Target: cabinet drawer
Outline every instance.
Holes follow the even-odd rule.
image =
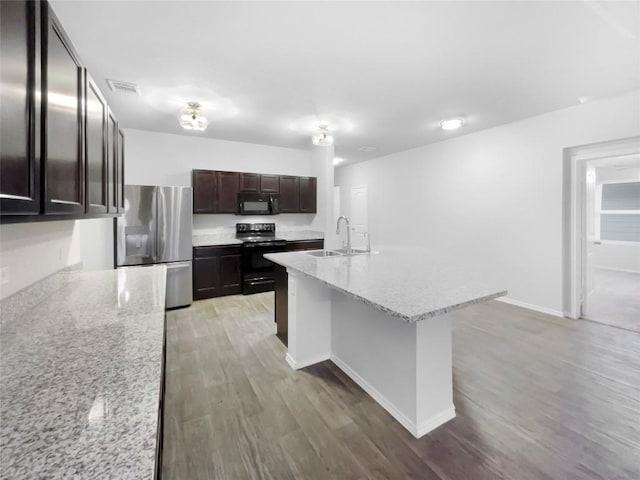
[[[198,247],[194,247],[194,258],[202,258],[219,256],[228,255],[241,255],[241,245],[224,245],[222,246],[214,246]]]

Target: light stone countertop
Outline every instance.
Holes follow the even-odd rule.
[[[87,478],[150,479],[154,477],[163,355],[166,266],[147,266],[95,272],[59,272],[26,294],[3,300],[0,342],[0,478],[12,480],[38,478],[56,479]]]
[[[288,241],[316,240],[321,240],[325,238],[323,232],[317,231],[294,231],[296,230],[288,231],[283,230],[281,231],[276,231],[276,237]]]
[[[266,254],[265,258],[314,279],[334,289],[385,312],[411,323],[505,295],[508,291],[502,286],[491,285],[485,278],[458,265],[444,261],[436,253],[425,250],[392,248],[385,248],[378,253],[324,258],[314,257],[303,252],[291,252]]]
[[[194,247],[231,245],[242,244],[242,241],[237,239],[234,233],[215,233],[211,234],[195,234],[192,238],[192,243]],[[288,241],[294,241],[323,239],[324,237],[323,232],[313,231],[288,231],[284,230],[280,231],[276,230],[276,238]]]
[[[234,245],[238,245],[242,244],[242,241],[237,239],[234,234],[203,234],[193,235],[192,239],[192,243],[193,247],[212,246]]]

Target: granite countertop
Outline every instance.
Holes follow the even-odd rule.
[[[276,237],[289,241],[315,240],[321,240],[325,238],[323,232],[315,231],[276,231]]]
[[[410,323],[422,320],[476,303],[499,297],[507,294],[505,287],[493,285],[480,275],[453,263],[446,262],[437,254],[428,250],[388,248],[372,254],[320,258],[309,255],[304,252],[293,252],[266,254],[266,258],[291,270],[315,279],[332,288]]]
[[[242,244],[242,241],[237,239],[233,233],[233,235],[221,234],[204,234],[200,235],[193,235],[192,240],[192,244],[194,247],[209,246],[218,246],[227,245]]]
[[[152,479],[154,475],[163,354],[166,266],[148,266],[96,272],[61,272],[48,279],[46,292],[37,287],[27,295],[3,300],[0,342],[0,458],[2,466],[0,478],[13,479],[41,478],[54,479],[83,478]]]
[[[235,233],[215,233],[213,234],[195,234],[192,238],[192,243],[194,247],[231,245],[240,244],[243,242],[235,237]],[[288,241],[315,240],[324,238],[323,232],[313,231],[286,231],[276,231],[276,238]]]

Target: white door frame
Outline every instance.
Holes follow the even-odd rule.
[[[581,310],[584,292],[584,272],[586,256],[586,209],[584,208],[586,191],[586,166],[588,161],[599,159],[621,157],[640,153],[640,137],[633,137],[623,139],[569,148],[564,149],[563,182],[563,312],[565,316],[572,318],[579,318],[582,314]]]

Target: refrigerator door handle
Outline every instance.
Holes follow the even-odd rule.
[[[167,221],[166,216],[167,214],[166,197],[164,190],[160,187],[156,187],[157,209],[156,217],[157,221],[156,249],[155,256],[155,263],[167,261],[164,259],[167,241]]]

